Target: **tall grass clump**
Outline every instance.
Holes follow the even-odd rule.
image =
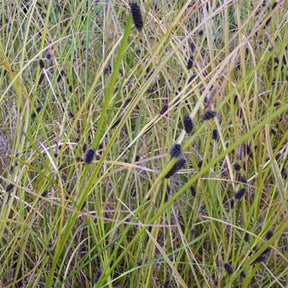
[[[0,287],[247,287],[286,287],[288,280],[287,234],[288,230],[288,178],[288,58],[287,1],[171,1],[167,0],[129,1],[94,1],[90,0],[52,1],[15,1],[0,2],[0,259]]]

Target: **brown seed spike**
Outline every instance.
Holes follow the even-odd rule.
[[[39,78],[38,84],[39,86],[44,79],[45,75],[45,74],[42,72]]]
[[[172,147],[170,153],[170,154],[172,158],[177,158],[181,155],[182,151],[182,147],[181,144],[175,143]]]
[[[242,188],[236,192],[235,197],[238,201],[239,200],[245,195],[246,191],[246,189],[244,188]]]
[[[163,115],[168,109],[168,104],[164,104],[160,112],[159,111],[159,115]]]
[[[48,190],[44,190],[41,195],[42,197],[46,197],[48,194]]]
[[[194,57],[192,56],[190,56],[187,62],[187,69],[190,70],[193,66],[194,61]]]
[[[196,188],[195,190],[194,186],[191,185],[190,187],[190,191],[193,197],[197,196],[196,195]]]
[[[256,259],[251,265],[254,265],[258,263],[263,262],[267,259],[266,258],[265,254],[262,254],[257,258]]]
[[[41,58],[39,61],[40,68],[43,69],[45,68],[44,62]]]
[[[188,114],[185,114],[183,118],[183,122],[185,130],[187,134],[191,133],[192,129],[193,131],[194,124],[191,118]]]
[[[203,116],[203,120],[209,120],[213,118],[217,115],[217,112],[215,111],[210,110],[206,112]]]
[[[268,231],[267,232],[265,238],[268,240],[273,237],[273,232],[274,231],[270,230]]]
[[[226,271],[229,275],[233,274],[233,270],[232,266],[228,263],[226,263],[225,262],[224,267]]]
[[[134,24],[138,31],[141,31],[143,27],[143,22],[142,15],[141,11],[140,6],[138,3],[134,2],[130,2],[129,4],[131,11],[132,16],[134,23]]]
[[[233,166],[236,171],[240,171],[241,169],[241,168],[240,164],[236,162],[236,163],[233,164]]]
[[[214,128],[212,134],[212,139],[216,141],[217,139],[218,141],[219,135],[217,128]]]
[[[59,75],[57,79],[58,84],[59,83],[65,74],[65,71],[63,70],[61,70]]]
[[[94,279],[94,284],[96,284],[99,280],[102,274],[102,269],[99,269],[96,273]]]
[[[170,178],[173,175],[185,165],[187,160],[186,159],[185,157],[180,157],[173,167],[170,170],[165,176],[166,179]]]
[[[6,188],[6,192],[12,192],[10,191],[14,188],[14,184],[11,183],[7,185]]]
[[[245,242],[249,242],[250,241],[250,237],[249,233],[246,232],[244,236],[244,240]]]
[[[94,158],[95,154],[95,150],[93,148],[89,148],[86,153],[84,159],[84,160],[86,164],[91,164]]]

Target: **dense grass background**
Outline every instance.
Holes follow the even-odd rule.
[[[103,0],[23,1],[0,1],[0,210],[0,287],[244,287],[287,287],[288,279],[288,182],[287,178],[288,160],[288,5],[288,1],[187,1],[151,0],[140,2],[144,23],[143,31],[138,31],[133,24],[128,1]],[[184,167],[166,180],[165,176],[177,160],[168,154],[175,142],[182,144],[182,155],[187,161]],[[193,132],[187,134],[183,128],[183,116],[188,113],[194,122]],[[87,164],[87,151],[91,147],[97,152],[91,164]],[[208,111],[217,111],[216,117],[204,121]],[[239,190],[246,192],[240,200]]]

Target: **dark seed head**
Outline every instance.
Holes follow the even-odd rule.
[[[275,160],[278,161],[280,159],[281,155],[281,153],[277,153],[275,157]]]
[[[239,171],[241,168],[240,164],[236,163],[234,163],[233,166],[236,171]]]
[[[173,175],[185,165],[187,160],[186,159],[186,158],[182,156],[178,160],[170,170],[165,176],[166,179],[170,178]]]
[[[265,249],[261,255],[266,255],[270,253],[271,252],[271,248],[269,247]]]
[[[182,151],[182,147],[181,144],[175,143],[172,147],[170,153],[170,154],[172,158],[177,158],[181,155]]]
[[[243,270],[240,274],[240,276],[242,279],[246,278],[246,274]]]
[[[270,17],[266,20],[265,25],[266,26],[268,26],[270,23],[272,19],[272,17]]]
[[[168,109],[168,104],[164,104],[160,112],[158,113],[161,115],[163,115]]]
[[[200,160],[198,163],[198,168],[201,169],[203,162],[203,160]]]
[[[212,132],[212,139],[214,140],[218,140],[219,136],[217,128],[214,128]]]
[[[96,273],[94,279],[94,284],[96,284],[99,280],[102,274],[102,269],[99,269]]]
[[[61,70],[59,75],[57,79],[58,84],[59,83],[65,74],[65,71],[63,70]]]
[[[190,78],[188,80],[188,84],[192,82],[197,76],[198,75],[194,72]],[[287,76],[288,78],[288,75]],[[287,81],[288,81],[288,80],[287,79]]]
[[[272,9],[273,11],[274,7],[275,9],[278,3],[277,1],[272,5],[271,9]]]
[[[42,72],[39,78],[38,84],[39,86],[44,79],[45,75],[45,74]]]
[[[278,100],[274,103],[274,107],[280,106],[281,105],[281,101],[279,100]]]
[[[83,149],[83,153],[85,153],[87,150],[87,145],[88,144],[84,143],[82,149]]]
[[[217,115],[217,112],[215,111],[210,110],[206,112],[203,116],[203,120],[209,120],[213,118]]]
[[[48,190],[44,190],[41,195],[42,197],[46,197],[48,194]]]
[[[285,55],[283,55],[282,60],[283,65],[287,65],[287,60]]]
[[[226,271],[229,275],[233,274],[233,270],[231,265],[229,263],[225,263],[224,266],[224,267]]]
[[[263,262],[266,260],[266,255],[264,254],[262,254],[257,258],[256,259],[254,262],[253,261],[251,265],[254,265],[258,263]]]
[[[134,23],[134,24],[138,31],[142,31],[141,30],[143,27],[143,21],[140,6],[138,3],[134,2],[130,2],[129,4],[131,11],[132,16]]]
[[[196,46],[195,46],[194,42],[190,42],[190,48],[192,53],[196,52],[195,51]]]
[[[244,241],[247,242],[251,241],[250,240],[250,236],[249,233],[245,233],[244,237]]]
[[[236,192],[235,197],[235,198],[239,200],[245,195],[246,191],[246,189],[244,188],[242,188]]]
[[[14,188],[14,184],[11,183],[7,185],[6,188],[6,192],[12,192],[10,191]]]
[[[194,57],[192,56],[190,56],[187,62],[187,69],[190,70],[193,66],[194,61]]]
[[[238,176],[238,181],[242,183],[247,184],[247,182],[246,178],[241,175]]]
[[[275,56],[274,58],[274,62],[277,64],[279,64],[279,58]]]
[[[40,68],[43,69],[45,68],[44,62],[41,58],[39,61]]]
[[[122,107],[123,109],[126,108],[131,101],[132,99],[130,96],[124,103]]]
[[[86,164],[91,164],[94,158],[95,154],[95,150],[93,148],[89,148],[86,153],[84,159],[84,160]]]
[[[163,288],[169,288],[170,281],[168,280],[163,284]]]
[[[266,236],[267,241],[268,240],[273,237],[273,232],[274,231],[271,230],[267,231]]]
[[[118,125],[121,121],[122,117],[120,117],[120,118],[116,120],[114,124],[112,125],[111,129],[113,129],[118,126]]]
[[[31,115],[31,118],[35,118],[36,116],[36,114],[37,112],[37,114],[42,110],[42,106],[39,106],[36,108],[36,113],[35,112],[34,111]]]
[[[191,133],[192,130],[194,126],[194,124],[191,118],[188,114],[185,114],[183,118],[184,127],[187,134]]]
[[[194,186],[191,185],[190,188],[191,195],[194,197],[196,196],[196,188],[195,190]]]
[[[50,60],[52,56],[50,55],[52,54],[48,53],[47,52],[46,57],[49,61]]]
[[[108,64],[104,69],[104,75],[110,74],[112,72],[112,68],[111,65]]]
[[[191,235],[195,235],[199,232],[196,231],[198,230],[194,228],[195,229],[193,229],[190,231]]]
[[[281,175],[284,181],[285,180],[286,180],[288,175],[287,170],[284,166],[281,170]]]

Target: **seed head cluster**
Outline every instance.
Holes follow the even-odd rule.
[[[233,270],[232,266],[228,263],[225,263],[224,266],[224,268],[229,275],[233,274]]]
[[[177,158],[181,155],[182,151],[182,147],[181,144],[175,143],[172,147],[170,151],[170,154],[172,158]]]
[[[206,112],[203,116],[203,120],[209,120],[214,118],[217,114],[217,112],[215,111],[210,110]]]
[[[183,118],[183,120],[184,128],[187,134],[191,133],[192,129],[193,131],[194,124],[191,118],[188,114],[185,114]]]
[[[242,188],[236,192],[235,197],[238,201],[239,200],[245,195],[246,191],[246,189],[244,188]]]
[[[178,160],[174,165],[168,172],[165,176],[166,179],[170,178],[173,175],[178,171],[185,165],[187,161],[185,157],[182,156],[181,158],[180,156]]]
[[[214,140],[218,140],[219,136],[217,128],[214,128],[212,134],[212,139]]]
[[[84,159],[84,162],[87,164],[91,164],[94,158],[95,154],[95,150],[93,148],[89,148],[86,152]]]
[[[11,183],[7,185],[6,188],[6,192],[11,192],[14,187],[14,184]]]
[[[143,20],[141,11],[140,6],[138,3],[134,2],[130,2],[129,4],[131,11],[132,16],[134,23],[134,24],[138,31],[141,31],[143,27]]]

